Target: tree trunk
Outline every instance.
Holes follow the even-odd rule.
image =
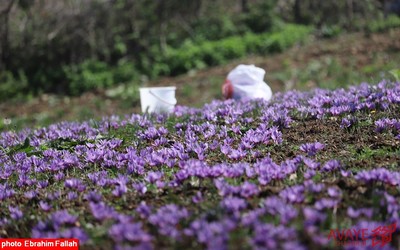
[[[302,23],[303,19],[302,21],[301,8],[301,1],[299,0],[295,0],[295,2],[293,8],[293,10],[296,24],[297,23]]]
[[[167,47],[166,32],[167,28],[166,21],[163,22],[161,22],[160,27],[160,34],[159,38],[161,53],[164,55],[167,49]]]
[[[166,31],[168,19],[167,11],[169,10],[165,9],[168,7],[166,2],[162,0],[160,0],[157,7],[158,24],[159,40],[159,46],[162,54],[163,53],[164,54],[166,50],[167,45],[166,40]]]
[[[347,20],[348,18],[347,22],[349,27],[347,28],[352,28],[353,18],[353,0],[348,0],[346,1],[347,13]]]
[[[0,16],[0,24],[1,22],[0,31],[0,39],[1,43],[0,54],[1,61],[0,62],[0,70],[6,69],[7,64],[9,60],[9,14],[12,8],[15,1],[11,0],[5,9],[1,11]]]
[[[386,19],[390,11],[390,1],[386,0],[384,0],[383,3],[384,16]]]
[[[242,13],[247,13],[249,11],[248,4],[248,0],[241,0],[241,9]]]

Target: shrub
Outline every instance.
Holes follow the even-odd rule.
[[[248,28],[249,27],[254,33],[260,33],[268,31],[272,29],[280,19],[274,10],[277,4],[277,0],[272,0],[268,1],[262,1],[251,5],[249,11],[243,16],[242,20]]]
[[[267,52],[281,52],[289,47],[293,45],[297,42],[301,42],[305,40],[310,33],[312,29],[306,26],[292,25],[288,25],[280,32],[276,32],[270,35],[265,37],[266,38]]]
[[[338,36],[343,30],[342,29],[340,26],[341,25],[323,25],[320,30],[320,35],[325,38],[330,38]]]
[[[113,76],[112,72],[107,64],[100,61],[88,60],[80,64],[65,66],[64,69],[67,79],[69,83],[69,92],[74,95],[77,95],[85,91],[100,88],[104,88],[112,86],[113,82]]]
[[[12,98],[17,96],[27,91],[28,85],[28,81],[26,76],[24,72],[20,70],[16,76],[11,72],[10,71],[6,71],[0,72],[0,99],[2,100]]]
[[[97,89],[105,89],[121,83],[126,83],[138,80],[139,73],[133,63],[125,60],[120,60],[117,65],[113,67],[101,61],[88,60],[78,65],[68,65],[63,68],[65,74],[68,82],[68,91],[73,95],[77,95],[85,91]]]
[[[180,49],[169,49],[166,54],[165,61],[169,67],[171,75],[176,75],[187,72],[192,69],[200,69],[209,66],[219,65],[227,62],[228,60],[240,58],[250,53],[259,54],[264,54],[274,52],[280,52],[298,42],[304,41],[311,31],[311,27],[290,24],[285,26],[281,30],[271,33],[266,33],[260,34],[248,33],[243,36],[234,36],[217,41],[208,41],[197,44],[191,43],[185,43]]]
[[[371,33],[376,32],[382,32],[386,30],[398,27],[400,27],[400,17],[395,15],[391,15],[384,19],[380,19],[372,21],[367,24],[366,31]]]
[[[136,68],[134,64],[125,60],[120,60],[117,65],[113,70],[113,84],[124,83],[139,79],[138,78],[138,74],[139,75]]]

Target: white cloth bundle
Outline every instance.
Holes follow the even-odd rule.
[[[270,87],[264,82],[265,70],[261,68],[257,67],[253,65],[239,65],[231,71],[227,76],[227,80],[223,88],[223,93],[226,98],[232,98],[237,100],[243,98],[262,98],[266,100],[270,100],[272,96],[272,91]]]

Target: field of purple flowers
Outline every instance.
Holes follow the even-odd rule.
[[[308,92],[293,91],[275,94],[271,102],[248,100],[240,101],[214,101],[199,109],[180,106],[170,115],[134,115],[123,118],[109,117],[102,120],[79,123],[63,122],[45,128],[2,132],[0,138],[0,237],[78,238],[83,249],[336,249],[340,239],[344,249],[399,249],[400,213],[400,84],[383,81],[376,85],[367,84],[331,91],[319,89]],[[362,239],[366,246],[359,248],[351,244]],[[391,238],[381,237],[384,232]]]

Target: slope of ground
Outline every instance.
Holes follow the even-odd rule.
[[[221,99],[220,89],[224,79],[230,70],[240,63],[254,64],[267,70],[265,79],[271,86],[274,92],[292,89],[309,89],[314,87],[333,88],[366,81],[375,83],[383,77],[389,77],[386,71],[400,67],[400,29],[394,29],[386,32],[368,35],[361,33],[342,35],[336,38],[323,40],[313,40],[304,45],[295,47],[283,53],[264,56],[252,56],[234,61],[226,65],[190,72],[188,74],[172,78],[167,77],[144,83],[143,86],[165,86],[173,85],[177,86],[177,93],[178,104],[198,107],[214,99]],[[39,97],[23,101],[11,101],[0,104],[0,131],[12,128],[20,128],[24,126],[39,126],[63,120],[82,120],[117,114],[127,114],[141,111],[137,93],[127,99],[117,97],[111,98],[103,91],[86,93],[79,97],[63,97],[45,94]]]
[[[285,250],[350,249],[352,245],[365,245],[364,249],[379,249],[394,250],[400,248],[400,173],[399,169],[400,109],[400,84],[383,81],[374,86],[364,84],[344,90],[315,90],[307,92],[291,91],[276,95],[273,101],[265,102],[261,100],[212,102],[199,109],[179,107],[170,115],[135,115],[122,119],[111,117],[98,122],[65,122],[36,130],[10,131],[0,134],[0,238],[79,238],[82,249],[197,249],[281,249]]]

